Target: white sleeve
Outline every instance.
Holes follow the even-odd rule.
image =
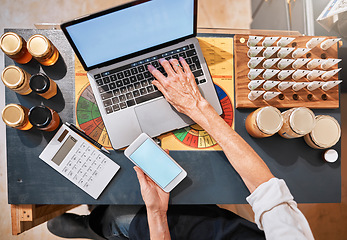
[[[314,238],[308,223],[305,217],[297,207],[297,203],[293,199],[293,197],[290,192],[284,181],[276,178],[273,178],[262,184],[246,199],[251,206],[255,214],[255,221],[259,228],[265,232],[266,239],[287,240],[298,239],[314,239]]]

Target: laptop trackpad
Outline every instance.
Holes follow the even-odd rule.
[[[135,112],[141,127],[141,130],[151,136],[156,136],[166,132],[192,124],[193,122],[189,117],[176,111],[167,101],[163,99],[158,100],[135,108]]]

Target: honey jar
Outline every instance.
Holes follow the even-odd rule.
[[[15,33],[11,32],[7,32],[2,35],[0,39],[0,47],[3,52],[9,57],[15,61],[20,64],[25,64],[29,62],[32,58],[31,54],[29,53],[27,49],[26,42],[22,37]]]
[[[256,110],[247,116],[246,121],[246,129],[249,134],[254,137],[257,138],[269,137],[273,135],[278,132],[281,128],[283,123],[282,118],[281,112],[276,108],[271,106],[267,106],[267,107],[260,108]]]
[[[283,121],[283,125],[281,129],[278,131],[279,135],[285,138],[289,139],[301,137],[311,132],[314,127],[316,122],[314,113],[309,109],[305,107],[300,107],[298,108],[293,108],[288,110],[284,112],[282,112]]]
[[[326,115],[320,115],[316,116],[316,124],[312,131],[308,134],[304,136],[304,138],[307,144],[311,147],[317,149],[324,149],[329,148],[335,145],[339,140],[341,136],[341,130],[340,125],[336,119],[330,116]]]
[[[7,67],[2,71],[1,78],[6,87],[22,95],[26,95],[31,93],[32,91],[29,85],[29,82],[31,75],[22,69],[16,66],[11,65]]]
[[[33,92],[37,93],[38,94],[47,99],[49,99],[53,97],[57,94],[57,85],[54,81],[44,74],[42,73],[38,73],[31,76],[29,85]]]
[[[45,106],[35,106],[30,109],[29,114],[29,120],[32,125],[41,130],[46,131],[53,131],[57,129],[59,127],[60,123],[60,118],[57,112],[50,108]]]
[[[29,110],[25,107],[18,104],[9,104],[5,106],[5,107],[2,111],[2,118],[5,124],[10,127],[19,129],[20,130],[28,130],[32,128],[33,127],[31,123],[29,122],[28,115]]]
[[[37,34],[30,37],[27,43],[27,48],[31,55],[40,63],[45,66],[50,66],[56,63],[59,57],[59,52],[57,49],[48,38],[40,34]]]

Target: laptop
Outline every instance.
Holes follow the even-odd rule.
[[[158,61],[161,57],[168,59],[183,57],[190,66],[200,91],[205,98],[214,108],[218,114],[222,114],[222,109],[207,66],[196,37],[197,29],[197,0],[142,0],[132,2],[70,21],[62,24],[61,28],[87,73],[88,78],[113,148],[118,149],[127,146],[143,132],[152,137],[158,136],[163,133],[188,126],[194,123],[189,117],[176,111],[165,99],[158,89],[151,83],[154,79],[146,67],[151,64],[165,75],[165,71]]]

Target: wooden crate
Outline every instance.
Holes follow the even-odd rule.
[[[305,106],[311,108],[339,108],[339,88],[337,86],[325,92],[320,88],[310,92],[305,88],[295,92],[290,87],[282,92],[282,96],[266,101],[261,96],[254,101],[249,101],[248,96],[249,92],[248,85],[250,81],[247,75],[249,71],[247,64],[250,59],[247,55],[249,48],[247,45],[249,35],[235,35],[234,39],[235,67],[235,92],[236,108],[255,108],[267,106],[273,106],[279,108],[287,108]],[[319,45],[310,50],[307,54],[300,58],[338,58],[338,44],[336,44],[325,51],[321,49]],[[285,47],[306,48],[306,43],[313,37],[309,36],[295,36],[295,40]],[[306,77],[294,82],[310,82]],[[264,37],[256,46],[261,46],[263,39],[272,36],[258,35]],[[338,80],[338,74],[336,74],[328,81]],[[269,91],[280,92],[279,88],[275,87]],[[292,36],[279,36],[278,40],[272,45],[277,46],[276,42],[282,37],[294,37]],[[262,73],[254,80],[262,80]],[[337,69],[339,66],[335,65],[328,70]],[[262,64],[264,60],[257,66],[260,66],[256,68],[263,68]],[[278,69],[276,63],[271,69]],[[294,69],[290,66],[284,69],[285,70]],[[306,65],[304,66],[299,69],[307,70]],[[264,90],[261,86],[255,90]],[[257,56],[262,56],[263,49]],[[327,39],[331,39],[336,37],[325,37]],[[286,58],[292,58],[290,53]],[[287,79],[283,81],[294,81],[291,79]],[[316,81],[323,81],[320,77]],[[271,58],[277,57],[275,53]],[[269,80],[277,80],[275,77]],[[308,98],[309,94],[312,94],[310,99]]]

